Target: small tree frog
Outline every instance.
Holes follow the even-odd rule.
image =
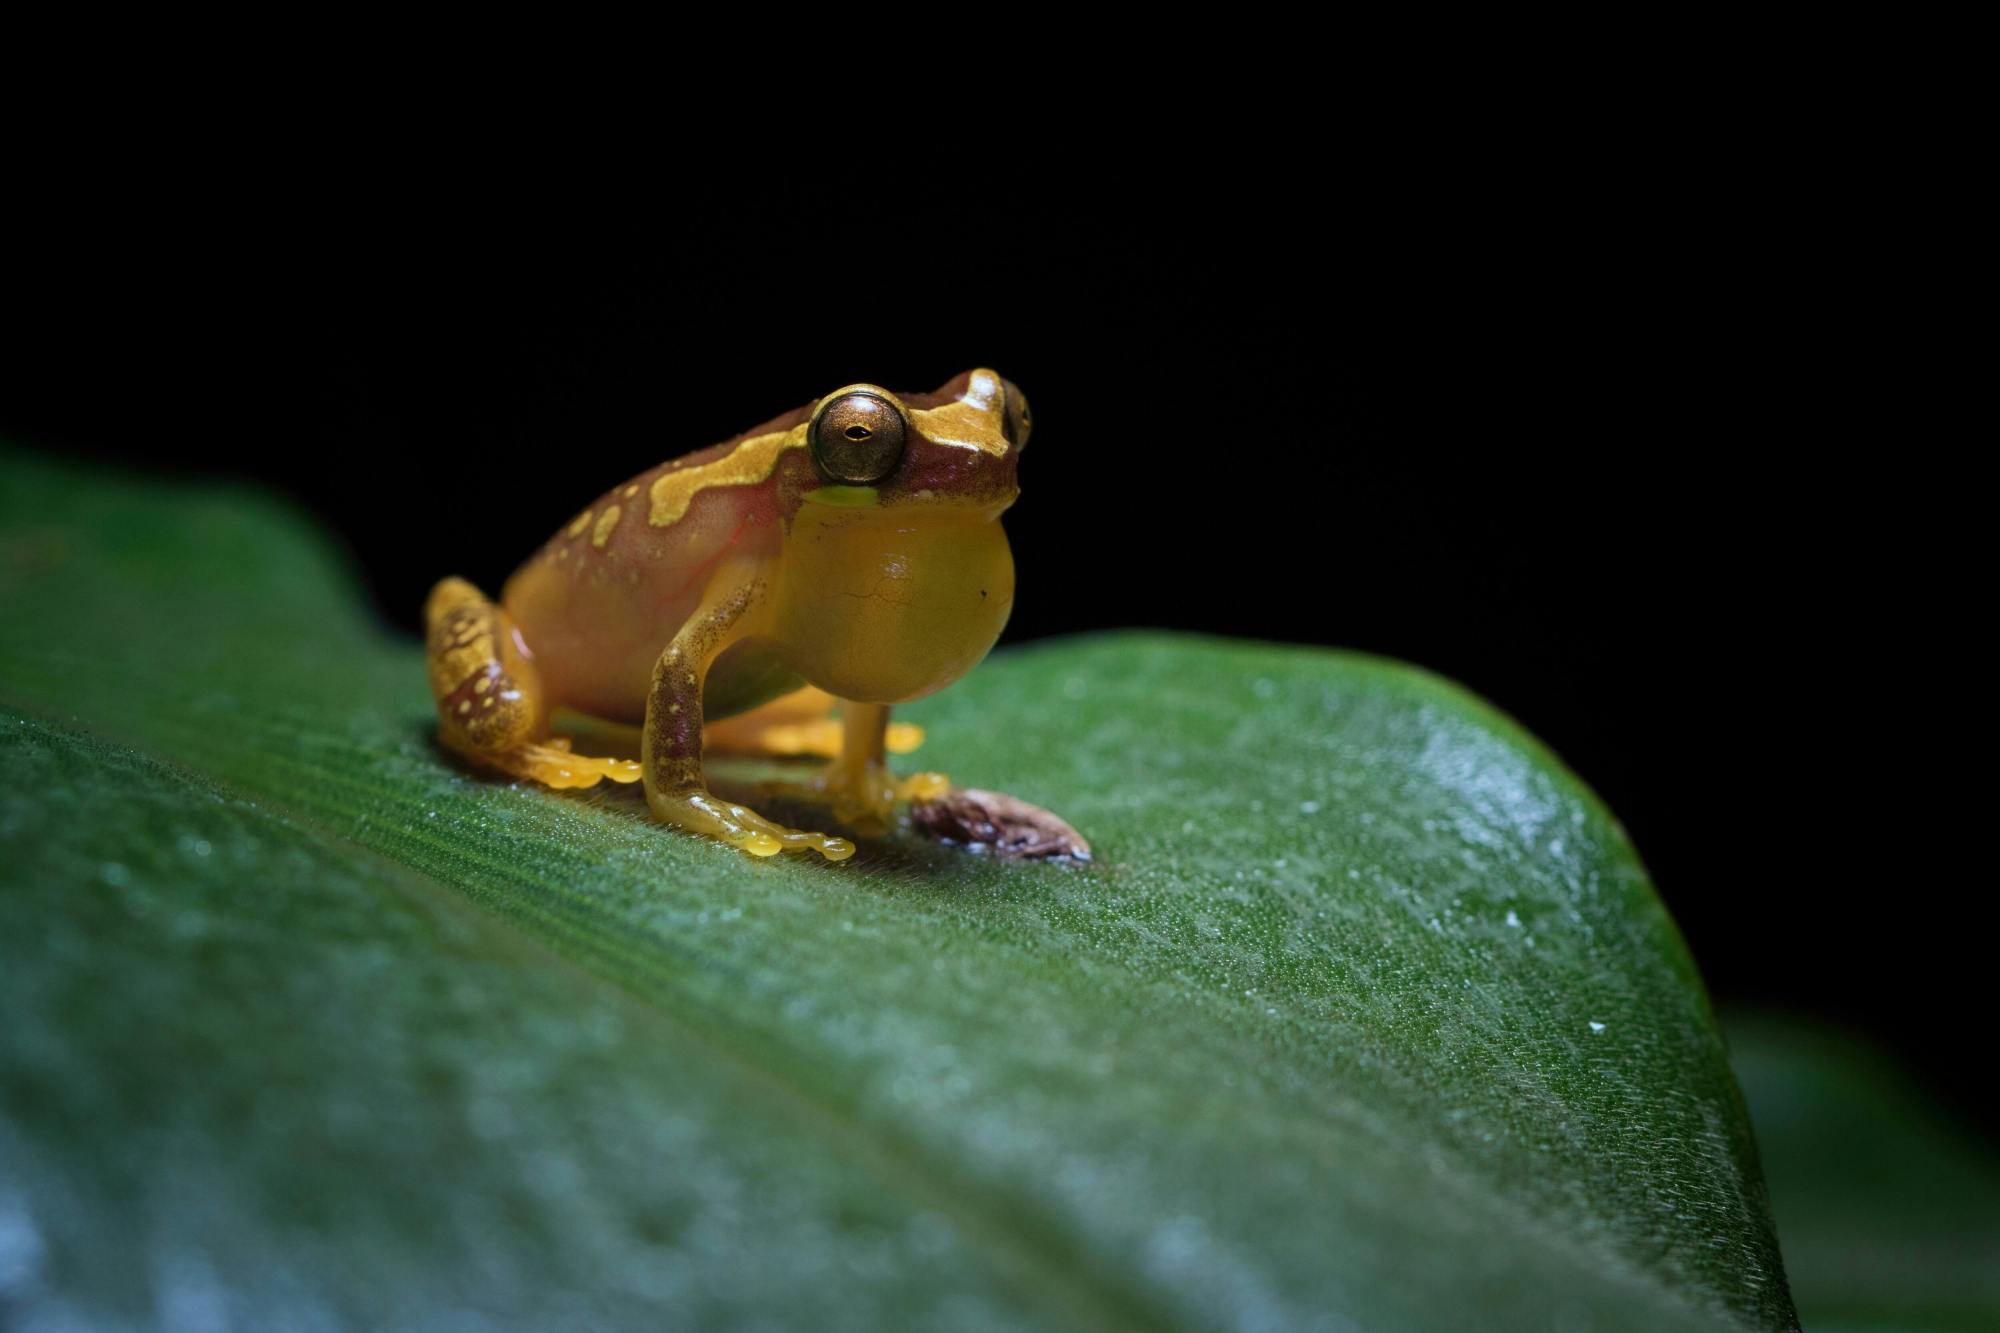
[[[1017,465],[1032,423],[1019,388],[990,369],[972,369],[928,394],[897,394],[871,384],[850,384],[725,443],[667,462],[616,487],[582,510],[509,579],[497,604],[461,578],[440,581],[427,601],[429,671],[444,744],[482,767],[559,788],[639,781],[657,818],[760,856],[805,849],[837,861],[854,854],[849,839],[786,827],[708,791],[703,748],[825,754],[832,760],[815,779],[791,787],[829,800],[837,816],[862,833],[882,830],[898,800],[942,797],[950,784],[938,773],[895,779],[885,755],[913,747],[919,732],[890,722],[891,705],[924,697],[957,679],[983,659],[1006,623],[1014,596],[1014,570],[1000,515],[1017,499]],[[555,707],[640,727],[639,760],[582,755],[549,729]]]

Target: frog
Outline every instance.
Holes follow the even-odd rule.
[[[703,762],[710,751],[818,757],[826,761],[811,778],[765,784],[768,792],[817,800],[859,836],[885,832],[902,803],[942,800],[954,787],[937,771],[895,777],[886,757],[916,748],[922,731],[890,717],[892,709],[950,686],[986,657],[1008,621],[1015,595],[1014,561],[1000,518],[1019,498],[1018,464],[1033,427],[1028,401],[1017,385],[990,368],[972,368],[929,393],[897,393],[871,383],[849,383],[724,442],[656,465],[605,492],[575,514],[505,582],[498,602],[459,576],[438,581],[425,603],[426,653],[441,745],[479,769],[557,789],[638,783],[657,820],[761,858],[796,851],[842,862],[857,850],[852,838],[786,826],[709,790]],[[551,725],[558,712],[637,732],[637,754],[586,754]]]

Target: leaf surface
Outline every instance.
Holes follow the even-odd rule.
[[[292,509],[231,487],[177,488],[0,456],[0,1006],[0,1307],[128,1325],[411,1325],[456,1316],[466,1327],[1187,1328],[1788,1328],[1794,1324],[1745,1114],[1696,971],[1616,821],[1521,728],[1451,684],[1402,664],[1326,651],[1131,632],[1009,650],[908,715],[930,728],[922,763],[1056,809],[1093,841],[1092,866],[999,865],[907,835],[866,844],[850,863],[751,859],[657,826],[631,790],[562,795],[468,775],[436,752],[419,648],[372,623],[333,545]]]

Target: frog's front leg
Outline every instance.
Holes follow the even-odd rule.
[[[842,838],[784,827],[738,804],[715,797],[706,786],[703,771],[703,689],[709,666],[737,633],[762,596],[762,583],[750,574],[737,574],[718,580],[719,586],[676,635],[655,664],[642,735],[642,765],[647,801],[655,816],[679,828],[712,837],[761,857],[787,850],[816,850],[829,860],[843,860],[854,854],[854,843]]]
[[[951,786],[945,774],[923,771],[903,780],[895,777],[886,764],[891,732],[889,704],[842,702],[841,741],[838,753],[817,776],[803,782],[770,783],[767,789],[785,794],[830,802],[838,819],[861,832],[875,834],[886,831],[896,803],[903,800],[929,800],[943,794]]]

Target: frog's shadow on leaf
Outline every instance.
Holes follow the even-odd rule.
[[[848,863],[822,866],[830,873],[858,872],[871,886],[921,887],[940,892],[962,893],[971,873],[1007,861],[978,848],[924,834],[905,809],[887,834],[862,834],[838,819],[827,807],[796,796],[765,790],[762,782],[810,776],[822,764],[819,759],[774,757],[753,759],[730,757],[710,761],[708,776],[713,792],[723,799],[745,805],[773,819],[853,839],[858,851]],[[603,781],[592,787],[558,790],[488,771],[439,742],[433,721],[415,724],[419,744],[448,768],[475,781],[613,812],[667,839],[697,838],[654,819],[647,805],[642,785]],[[1066,857],[1050,857],[1041,864],[1074,869],[1080,862]],[[739,860],[743,855],[714,843],[715,853]]]

